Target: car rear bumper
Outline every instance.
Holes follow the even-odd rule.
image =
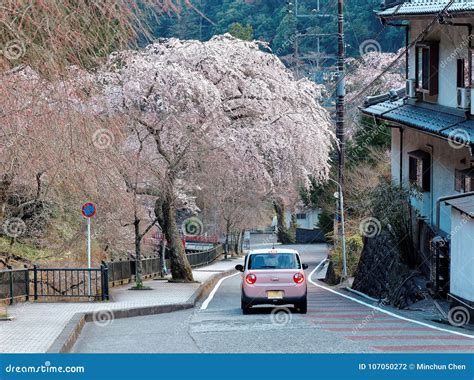
[[[265,297],[249,297],[242,290],[242,301],[250,306],[257,305],[264,305],[262,304],[271,305],[297,304],[303,301],[308,297],[306,292],[301,296],[297,296],[285,297],[281,299],[269,299]]]

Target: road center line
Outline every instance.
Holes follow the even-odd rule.
[[[335,290],[317,283],[312,280],[313,275],[321,264],[321,262],[310,274],[308,278],[309,282],[315,286],[321,288],[345,298],[366,306],[372,309],[386,314],[398,319],[410,322],[436,330],[452,334],[469,338],[474,340],[474,336],[446,329],[431,325],[430,324],[415,320],[401,316],[386,310],[379,307],[374,306],[362,301],[347,295],[341,293]]]
[[[218,289],[224,280],[225,280],[232,277],[237,275],[241,273],[239,272],[238,272],[231,275],[221,278],[217,283],[211,292],[208,297],[202,304],[200,310],[206,310],[209,304],[212,300]]]

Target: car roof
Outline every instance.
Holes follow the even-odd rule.
[[[271,253],[275,254],[284,253],[293,253],[298,254],[298,251],[293,249],[282,249],[284,248],[278,249],[273,248],[268,248],[266,249],[261,249],[251,250],[249,253],[249,255],[254,254]]]

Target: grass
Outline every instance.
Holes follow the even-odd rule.
[[[29,261],[34,261],[44,259],[52,254],[46,250],[37,248],[33,246],[24,243],[16,242],[11,246],[10,239],[4,237],[0,237],[0,252],[5,253],[10,253],[14,255],[22,258]]]

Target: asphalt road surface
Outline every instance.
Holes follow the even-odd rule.
[[[240,306],[240,273],[224,280],[205,309],[200,304],[194,309],[152,316],[118,319],[107,325],[87,324],[74,348],[74,352],[87,352],[186,353],[351,353],[374,352],[472,352],[474,348],[474,339],[397,318],[320,287],[316,281],[308,284],[308,314],[304,315],[285,309],[277,311],[273,308],[258,307],[249,315],[243,315]],[[309,265],[307,276],[327,255],[326,245],[293,245],[301,254],[303,261]],[[271,246],[268,236],[253,236],[251,248],[256,249]]]

